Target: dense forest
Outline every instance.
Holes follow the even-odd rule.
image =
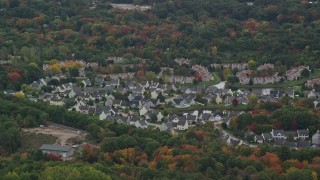
[[[0,59],[6,59],[10,57],[16,60],[28,63],[34,62],[39,64],[52,59],[83,59],[87,61],[97,61],[103,64],[108,56],[120,56],[129,55],[149,59],[161,64],[172,64],[172,59],[178,57],[190,58],[198,63],[205,64],[216,62],[247,62],[251,57],[261,63],[267,62],[274,63],[278,61],[288,66],[292,66],[296,63],[303,63],[320,66],[317,61],[319,54],[319,11],[319,4],[313,4],[303,0],[281,1],[254,1],[252,5],[248,5],[246,1],[229,0],[171,1],[135,1],[136,4],[145,4],[153,5],[151,11],[123,11],[112,8],[107,1],[99,1],[94,9],[90,9],[92,2],[81,0],[75,2],[67,0],[61,1],[38,1],[0,0],[0,28],[0,37],[2,44],[0,48]]]
[[[268,62],[288,67],[305,64],[320,69],[319,57],[320,27],[320,4],[302,0],[256,0],[251,3],[243,0],[120,0],[106,1],[72,0],[0,0],[0,60],[12,62],[10,65],[0,65],[0,89],[21,90],[23,84],[29,84],[46,75],[42,70],[42,65],[55,60],[82,59],[88,62],[97,62],[104,67],[109,63],[105,60],[110,56],[125,57],[132,62],[138,58],[146,59],[149,71],[159,71],[160,66],[175,66],[174,59],[183,57],[191,59],[193,63],[205,65],[223,62],[246,62],[253,58],[259,65]],[[3,179],[317,179],[320,172],[320,151],[312,149],[291,150],[286,147],[276,147],[264,145],[253,148],[243,146],[235,148],[219,140],[220,134],[211,123],[191,128],[184,133],[176,135],[149,129],[140,129],[130,126],[98,120],[96,116],[85,115],[70,111],[64,107],[52,106],[44,102],[32,102],[18,95],[10,96],[0,94],[0,174]],[[78,150],[76,159],[66,162],[38,151],[24,152],[21,148],[21,127],[37,127],[49,121],[85,130],[97,146],[88,145]],[[309,111],[310,102],[300,103],[299,107],[282,106],[286,103],[284,99],[283,104],[261,103],[253,114],[242,114],[232,121],[229,128],[241,134],[250,129],[258,133],[267,132],[276,125],[287,130],[302,128],[308,128],[314,133],[319,127],[319,112]],[[111,3],[129,3],[152,6],[151,10],[143,11],[131,11],[112,8]]]

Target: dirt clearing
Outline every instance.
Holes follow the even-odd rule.
[[[85,140],[86,134],[86,133],[81,132],[66,128],[59,127],[52,125],[48,125],[50,126],[35,128],[23,128],[22,130],[25,132],[29,132],[31,133],[53,135],[51,136],[57,137],[56,143],[63,145],[71,145],[75,143],[71,142],[70,141],[78,142],[82,142]]]

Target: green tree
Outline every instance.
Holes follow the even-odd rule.
[[[255,94],[251,94],[249,97],[248,106],[252,108],[258,104],[259,99]]]
[[[249,60],[248,63],[248,69],[251,70],[255,70],[256,68],[256,63],[257,65],[256,61],[252,60]]]

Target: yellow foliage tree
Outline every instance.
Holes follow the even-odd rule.
[[[13,95],[16,97],[20,99],[21,99],[25,98],[25,94],[21,92],[17,92]]]

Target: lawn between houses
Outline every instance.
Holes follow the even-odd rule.
[[[312,72],[309,77],[305,78],[303,78],[293,81],[288,81],[283,83],[273,84],[267,84],[251,85],[236,83],[232,85],[230,83],[229,86],[231,88],[287,88],[295,86],[303,85],[304,82],[310,79],[316,78],[320,78],[320,70],[315,70],[313,74]]]
[[[198,83],[197,85],[205,85],[206,87],[210,87],[209,86],[218,84],[222,81],[221,80],[217,74],[215,73],[211,73],[211,74],[213,78],[213,80],[209,81],[203,81]],[[188,84],[190,83],[182,84],[177,83],[174,85],[187,86],[193,86],[196,84]]]
[[[221,111],[225,110],[234,111],[247,111],[252,110],[249,106],[241,104],[240,104],[236,106],[231,105],[225,106],[222,104],[210,104],[206,105],[194,105],[189,107],[181,108],[176,108],[172,107],[168,108],[164,108],[164,111],[166,111],[170,114],[171,113],[188,112],[194,111],[197,110],[216,110]]]

